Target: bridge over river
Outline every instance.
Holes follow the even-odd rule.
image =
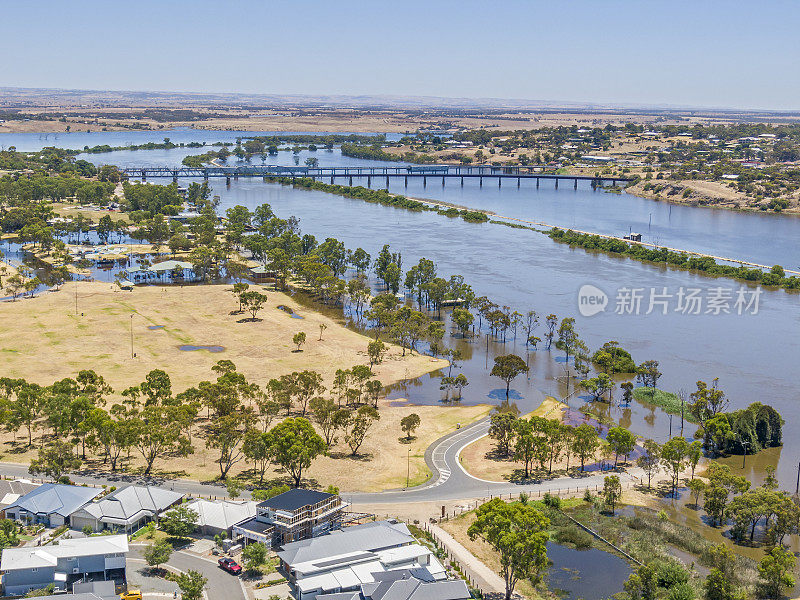
[[[630,178],[618,176],[606,177],[586,175],[553,174],[541,172],[541,167],[511,166],[455,166],[445,165],[378,167],[342,167],[258,166],[243,165],[233,166],[183,167],[179,168],[163,167],[127,167],[121,170],[125,175],[145,180],[149,178],[171,178],[174,182],[181,178],[225,178],[228,183],[241,177],[288,177],[292,178],[303,177],[319,180],[328,180],[332,184],[345,179],[350,186],[356,180],[366,179],[369,187],[374,179],[379,180],[385,179],[387,187],[390,179],[403,179],[406,184],[409,178],[422,178],[425,185],[428,178],[441,179],[443,186],[447,179],[459,179],[462,185],[465,179],[478,179],[482,185],[484,179],[497,180],[500,187],[503,180],[516,180],[518,187],[522,180],[535,180],[537,188],[541,180],[553,180],[557,189],[559,182],[573,183],[574,188],[582,181],[590,182],[592,186],[614,185],[630,182]]]

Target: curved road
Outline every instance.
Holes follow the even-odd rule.
[[[490,418],[487,417],[444,436],[435,442],[426,450],[425,459],[433,475],[425,484],[408,489],[390,490],[374,493],[342,493],[343,498],[354,504],[387,504],[484,498],[504,494],[516,494],[523,491],[534,494],[569,490],[578,492],[588,488],[602,487],[606,473],[589,474],[579,478],[566,477],[538,482],[522,483],[488,481],[469,474],[461,465],[460,454],[464,448],[479,439],[488,435]],[[626,483],[636,481],[635,477],[624,472],[619,474],[624,488]]]

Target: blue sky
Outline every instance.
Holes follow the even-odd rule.
[[[800,3],[785,1],[656,1],[644,0],[456,1],[244,0],[111,0],[43,0],[32,2],[3,2],[0,86],[97,89],[300,94],[389,95],[510,98],[557,101],[782,109],[800,109]]]

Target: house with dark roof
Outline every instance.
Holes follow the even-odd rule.
[[[5,514],[8,519],[23,521],[27,523],[38,523],[50,527],[58,527],[70,523],[71,515],[89,503],[101,493],[102,489],[59,484],[46,483],[21,496],[5,508]]]
[[[243,543],[260,542],[270,546],[276,546],[318,536],[340,527],[344,508],[349,505],[336,494],[306,489],[293,489],[261,502],[256,506],[256,516],[236,524],[233,528],[233,539]]]
[[[406,525],[393,519],[366,523],[332,531],[328,534],[283,545],[277,554],[281,562],[280,569],[289,582],[298,600],[314,600],[320,596],[344,593],[361,594],[362,586],[380,581],[380,574],[395,571],[410,571],[417,580],[431,583],[447,580],[446,571],[430,549],[418,543],[410,533]],[[351,600],[353,596],[346,598],[335,598],[327,600]]]
[[[109,530],[129,533],[135,531],[148,522],[156,518],[164,511],[181,501],[183,494],[157,487],[129,485],[114,491],[106,496],[86,505],[71,515],[70,524],[73,529],[81,529],[88,527],[95,531]]]

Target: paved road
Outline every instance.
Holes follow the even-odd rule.
[[[540,482],[520,483],[487,481],[468,474],[461,465],[460,454],[465,447],[488,434],[491,419],[487,417],[438,439],[426,450],[425,459],[433,474],[429,481],[422,485],[408,489],[387,491],[376,493],[342,493],[343,497],[354,504],[386,504],[482,498],[504,494],[517,494],[523,491],[534,494],[569,490],[580,491],[589,488],[602,487],[606,473],[589,474],[579,478],[564,477]],[[621,473],[620,477],[624,487],[635,479],[626,473]]]
[[[246,596],[239,579],[219,568],[215,561],[186,551],[179,550],[173,553],[166,565],[177,571],[183,572],[194,570],[203,574],[208,580],[206,588],[206,593],[209,600],[223,599],[228,600],[246,600]],[[131,544],[128,558],[133,560],[133,568],[140,568],[141,552],[146,544]]]

